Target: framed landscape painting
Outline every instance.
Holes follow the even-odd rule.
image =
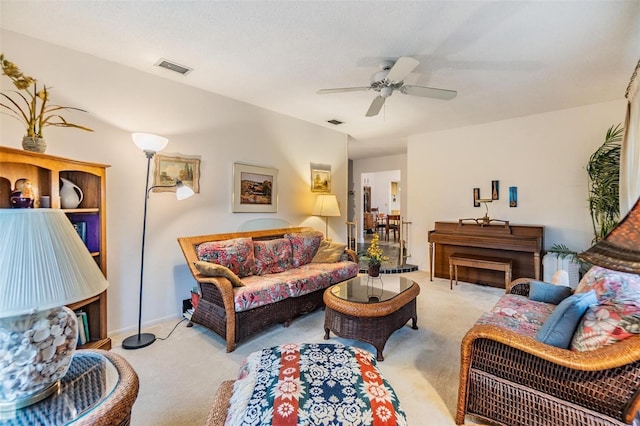
[[[199,193],[199,177],[200,161],[199,157],[172,156],[156,154],[154,157],[155,164],[154,179],[153,186],[159,186],[153,189],[154,192],[176,192],[175,188],[176,180],[181,180],[183,184],[189,186],[195,193]]]
[[[310,167],[311,169],[311,192],[320,193],[327,193],[331,191],[331,165],[320,164],[316,163],[311,163]]]
[[[277,212],[278,178],[278,169],[239,163],[234,163],[233,174],[233,212]]]

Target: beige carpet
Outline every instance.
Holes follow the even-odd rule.
[[[140,376],[140,393],[133,408],[132,425],[204,425],[216,389],[223,380],[234,379],[240,365],[248,354],[261,348],[291,342],[325,342],[323,329],[324,311],[317,311],[297,319],[287,329],[279,324],[240,344],[234,352],[226,353],[223,339],[201,326],[186,328],[186,321],[180,324],[167,340],[157,341],[149,347],[132,351],[122,349],[120,342],[129,335],[113,336],[113,351],[125,357]],[[422,272],[403,273],[420,284],[422,293],[418,296],[418,330],[411,329],[408,325],[394,333],[386,344],[384,352],[385,360],[377,365],[393,386],[407,415],[409,425],[454,425],[459,369],[459,344],[464,334],[482,313],[492,307],[504,290],[460,282],[451,292],[448,280],[436,279],[430,283],[428,275]],[[177,319],[142,330],[160,337],[166,337],[178,321]],[[329,341],[352,345],[374,351],[372,346],[358,341],[339,338],[332,334]]]

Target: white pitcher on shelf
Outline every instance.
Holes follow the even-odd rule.
[[[73,209],[79,206],[83,199],[83,192],[79,187],[69,180],[64,178],[60,177],[61,182],[62,180],[62,185],[60,189],[60,198],[61,208],[66,209]]]

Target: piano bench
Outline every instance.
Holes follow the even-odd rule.
[[[472,268],[484,269],[502,271],[505,273],[505,288],[507,292],[511,281],[512,267],[512,262],[510,259],[471,254],[458,253],[454,253],[449,256],[450,289],[453,289],[453,278],[455,273],[455,283],[458,284],[458,266],[462,266]]]

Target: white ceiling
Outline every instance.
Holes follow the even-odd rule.
[[[640,53],[640,0],[578,1],[269,1],[15,1],[1,0],[0,24],[2,28],[73,49],[311,122],[332,128],[350,135],[349,156],[353,159],[405,153],[407,135],[476,124],[622,98]],[[407,55],[422,61],[404,83],[457,90],[459,95],[449,102],[394,93],[378,116],[369,118],[364,115],[376,93],[372,91],[322,95],[315,94],[321,88],[366,86],[381,61]],[[185,76],[153,66],[160,57],[195,69]],[[337,127],[325,122],[332,118],[345,122]]]

